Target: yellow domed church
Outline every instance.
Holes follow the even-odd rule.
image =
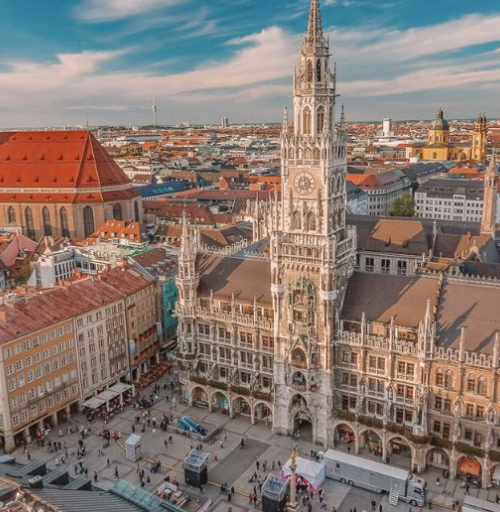
[[[467,160],[484,161],[486,157],[487,127],[487,121],[484,114],[479,115],[476,120],[474,125],[474,129],[471,141],[450,142],[450,130],[448,121],[444,117],[443,109],[439,109],[435,118],[430,125],[428,132],[427,143],[422,143],[412,144],[407,147],[406,156],[409,159],[415,159],[431,161],[444,161],[448,160],[457,161]]]

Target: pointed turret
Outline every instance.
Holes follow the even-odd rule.
[[[284,108],[282,126],[282,131],[283,135],[284,135],[288,134],[289,128],[288,109],[286,105]]]
[[[341,107],[340,125],[341,130],[344,130],[345,126],[345,111],[344,104],[342,104]]]
[[[323,33],[321,13],[319,2],[319,0],[311,0],[309,19],[308,26],[307,39],[310,41],[315,41],[323,37]]]
[[[480,233],[495,236],[496,224],[496,203],[498,183],[498,177],[495,151],[494,150],[488,168],[485,174],[484,183],[483,208]]]

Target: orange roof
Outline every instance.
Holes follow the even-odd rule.
[[[128,240],[140,243],[145,240],[142,234],[145,230],[141,224],[137,222],[129,222],[117,220],[108,220],[97,229],[90,238],[113,239],[117,239]]]
[[[11,193],[7,192],[0,194],[0,202],[41,202],[45,203],[68,202],[102,202],[139,196],[138,192],[129,179],[92,134],[88,131],[58,131],[6,132],[0,133],[0,189],[17,189]]]
[[[391,171],[378,174],[347,174],[345,179],[363,188],[382,188],[398,180],[398,177]]]

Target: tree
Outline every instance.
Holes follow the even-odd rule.
[[[411,194],[405,191],[401,196],[394,201],[390,213],[391,216],[412,217],[415,215],[415,201]]]

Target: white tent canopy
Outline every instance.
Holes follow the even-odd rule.
[[[296,475],[301,477],[304,479],[316,490],[322,485],[325,479],[325,468],[324,464],[315,462],[301,457],[297,457],[297,462]],[[290,461],[289,459],[283,467],[282,472],[283,476],[287,478],[291,475],[290,465]]]

